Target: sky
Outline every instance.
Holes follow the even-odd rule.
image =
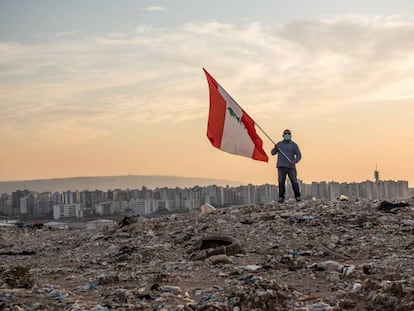
[[[202,69],[204,67],[274,141],[280,141],[285,128],[291,129],[293,139],[301,148],[302,160],[297,166],[298,178],[307,183],[315,181],[359,182],[372,179],[377,166],[382,180],[406,180],[414,188],[414,4],[413,0],[289,0],[225,0],[196,1],[188,0],[133,1],[81,0],[62,1],[50,0],[0,0],[0,181],[23,180],[85,176],[136,175],[165,175],[216,178],[256,184],[276,183],[275,157],[269,155],[274,143],[258,130],[270,159],[268,163],[226,153],[213,147],[206,136],[209,101],[208,85]]]

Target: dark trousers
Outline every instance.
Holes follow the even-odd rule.
[[[295,167],[288,168],[284,167],[279,167],[278,170],[278,178],[279,194],[279,198],[284,198],[286,189],[285,190],[286,176],[288,176],[292,185],[292,188],[294,192],[295,198],[299,198],[301,196],[299,188],[299,185],[297,181],[297,172]]]

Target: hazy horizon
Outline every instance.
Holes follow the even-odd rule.
[[[0,180],[0,182],[15,182],[36,181],[47,180],[62,179],[83,178],[95,178],[114,177],[126,177],[130,176],[133,177],[137,176],[144,177],[159,177],[176,178],[205,179],[209,179],[213,180],[217,178],[209,178],[193,176],[189,176],[167,175],[151,175],[131,174],[127,174],[125,175],[109,175],[81,176],[75,176],[59,177],[55,177],[37,178],[31,179],[9,180]],[[229,180],[227,181],[234,182],[239,182],[237,181],[233,181]],[[216,179],[219,180],[226,180],[224,179]]]
[[[414,187],[414,143],[412,138],[414,109],[414,44],[411,39],[414,35],[414,2],[406,0],[370,0],[364,1],[300,0],[284,1],[264,0],[256,3],[244,0],[197,2],[188,0],[166,1],[139,1],[127,0],[117,3],[107,0],[57,2],[47,1],[0,1],[0,145],[0,180],[17,181],[84,176],[161,175],[233,180],[254,184],[277,183],[275,157],[269,156],[273,144],[258,130],[270,159],[269,164],[225,153],[212,147],[206,136],[209,101],[208,87],[202,68],[206,68],[210,73],[266,132],[275,141],[281,140],[282,131],[289,127],[304,156],[298,165],[298,178],[307,183],[314,181],[358,182],[372,179],[377,166],[382,180],[406,180]]]
[[[91,176],[47,179],[42,179],[18,181],[0,181],[0,193],[9,193],[19,190],[26,190],[40,192],[86,191],[87,190],[91,191],[98,190],[104,191],[118,189],[138,189],[145,187],[151,189],[168,187],[166,188],[188,188],[188,187],[216,185],[221,186],[238,186],[244,184],[236,181],[217,179],[213,179],[192,177],[140,175],[123,175],[121,176]]]
[[[85,179],[100,179],[106,178],[110,179],[117,178],[146,178],[151,179],[156,178],[168,180],[174,179],[183,180],[188,180],[201,181],[202,185],[206,185],[206,182],[216,182],[216,185],[222,185],[226,183],[230,185],[247,185],[248,183],[232,180],[210,178],[206,178],[193,176],[185,176],[163,175],[134,175],[131,174],[127,175],[98,176],[73,176],[69,177],[49,178],[26,180],[18,180],[0,181],[0,189],[2,184],[13,183],[21,183],[23,184],[33,182],[49,182],[66,180]],[[313,182],[317,182],[319,183],[324,182],[331,183],[329,182],[348,183],[359,183],[367,181],[375,181],[367,178],[366,180],[356,181],[347,181],[325,180],[316,180],[307,182],[302,180],[300,181],[306,184],[310,184]],[[398,179],[396,180],[379,180],[382,181],[400,181],[403,179]],[[169,187],[173,187],[170,180],[165,184],[169,183]],[[265,184],[272,184],[277,185],[277,181],[273,183],[262,183]],[[200,186],[201,184],[195,184],[192,186]],[[161,182],[156,182],[162,187]],[[253,184],[256,185],[263,185],[261,184]],[[147,187],[147,185],[142,185]],[[188,182],[186,182],[189,186]]]

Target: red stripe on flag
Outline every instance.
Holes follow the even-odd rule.
[[[210,105],[207,133],[208,138],[214,147],[230,153],[252,158],[256,160],[268,162],[268,158],[263,148],[263,143],[261,139],[256,133],[255,124],[253,120],[227,93],[207,71],[203,68],[209,85]],[[247,131],[228,127],[226,123],[229,119],[226,120],[227,107],[231,116],[236,118],[239,123],[243,123],[244,127]],[[231,107],[235,105],[237,105],[237,110],[242,112],[242,116],[237,116]],[[218,90],[226,94],[224,98]],[[224,144],[222,147],[223,136],[224,134]],[[225,127],[228,130],[224,133]],[[226,97],[230,102],[226,102]]]
[[[220,149],[223,134],[224,126],[226,111],[226,103],[224,99],[221,95],[218,90],[218,85],[214,78],[203,68],[209,85],[210,95],[210,105],[208,122],[207,131],[207,136],[213,146]]]
[[[262,147],[263,143],[260,137],[256,134],[255,124],[252,118],[243,110],[243,114],[241,119],[247,130],[249,135],[253,142],[255,146],[253,153],[252,158],[257,160],[262,161],[268,162],[268,157],[264,151]]]

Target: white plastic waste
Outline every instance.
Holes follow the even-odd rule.
[[[201,213],[203,215],[208,215],[216,212],[216,208],[210,204],[208,203],[205,204],[200,207]]]

